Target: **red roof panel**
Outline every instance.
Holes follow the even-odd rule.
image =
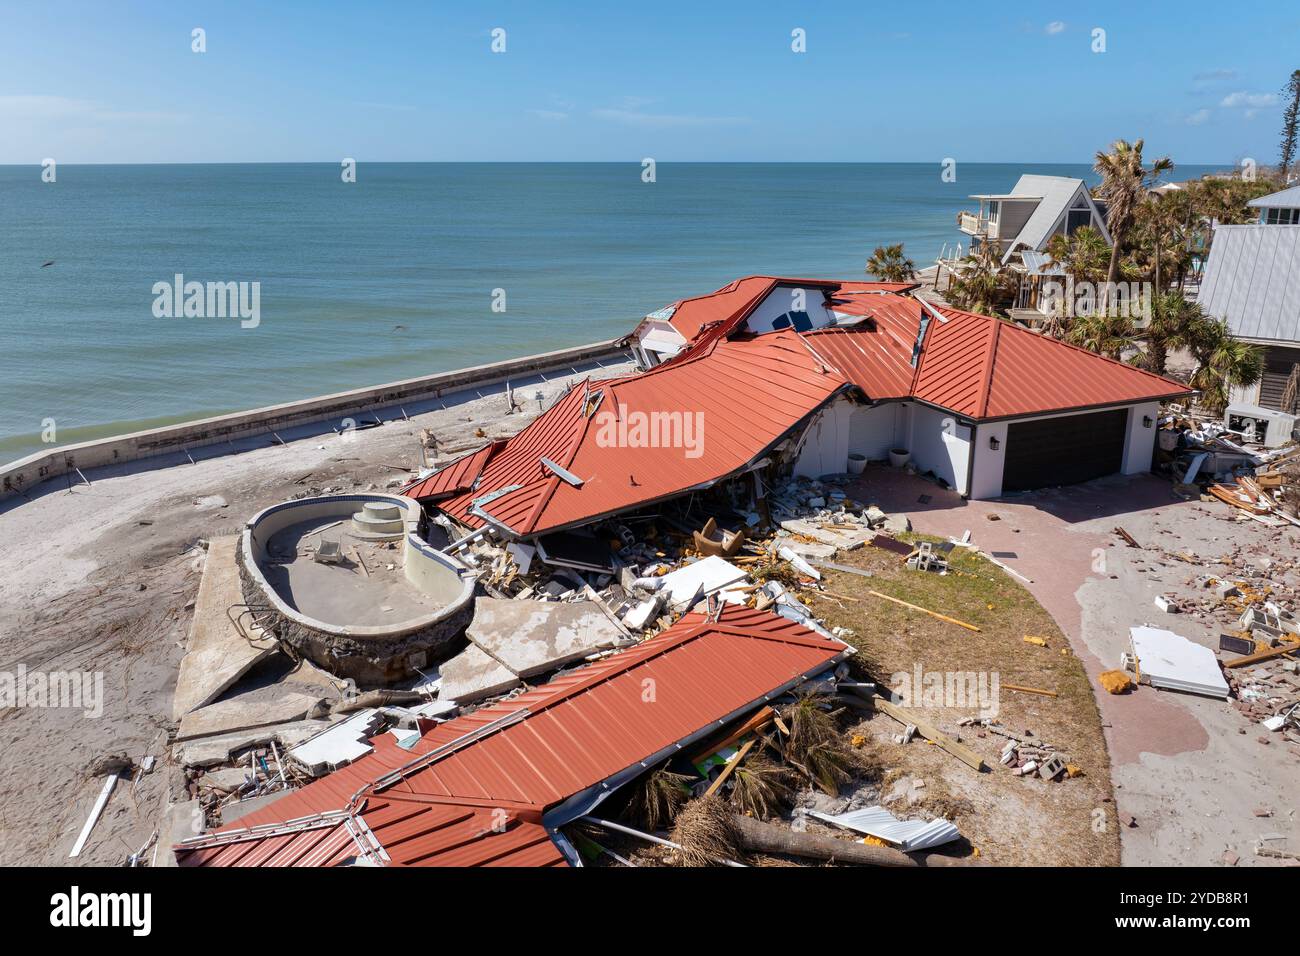
[[[214,833],[176,847],[178,860],[185,866],[337,865],[358,857],[357,839],[346,828],[368,829],[394,865],[553,865],[565,862],[542,821],[543,812],[708,731],[848,654],[845,646],[771,613],[726,605],[716,622],[693,613],[659,636],[602,661],[577,669],[529,692],[437,726],[407,751],[385,733],[373,739],[374,752]]]
[[[724,478],[744,468],[847,384],[845,377],[827,367],[802,338],[789,330],[767,335],[715,342],[690,359],[668,363],[644,373],[578,386],[497,451],[482,468],[475,488],[439,502],[439,508],[472,528],[484,524],[483,512],[519,536],[539,534],[651,502]],[[543,456],[579,478],[583,484],[573,485],[541,463]]]

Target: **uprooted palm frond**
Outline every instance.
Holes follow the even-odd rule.
[[[679,811],[672,833],[672,839],[683,847],[679,854],[682,866],[703,867],[722,865],[724,861],[739,861],[741,857],[739,836],[732,818],[732,810],[718,794],[692,800]]]
[[[836,711],[829,710],[827,696],[819,694],[803,694],[787,707],[783,715],[791,731],[785,747],[786,760],[806,775],[810,781],[830,795],[836,795],[840,786],[853,779],[858,763],[856,755],[844,741],[836,723]]]
[[[651,831],[656,831],[672,823],[678,812],[689,796],[689,776],[672,772],[662,767],[645,775],[633,789],[626,810],[627,817]]]
[[[791,803],[793,796],[793,775],[789,769],[761,754],[755,754],[748,757],[732,774],[731,802],[741,811],[762,819],[775,815]]]
[[[790,731],[785,747],[787,755],[799,761],[815,746],[837,740],[840,735],[831,708],[828,695],[815,693],[802,693],[784,709],[783,715]]]

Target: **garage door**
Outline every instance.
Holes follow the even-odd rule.
[[[1020,491],[1049,486],[1079,483],[1119,471],[1122,465],[1128,409],[1117,410],[1009,424],[1006,445],[1002,488],[1004,492]]]

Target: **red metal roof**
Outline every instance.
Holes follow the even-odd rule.
[[[842,375],[827,368],[802,338],[788,330],[779,333],[711,343],[688,358],[667,363],[644,373],[578,386],[490,456],[473,489],[439,502],[440,509],[470,527],[482,526],[486,515],[519,536],[535,535],[648,503],[730,476],[745,468],[848,383]],[[572,484],[541,462],[544,457],[582,480],[580,487]],[[423,488],[438,479],[442,472],[411,487],[406,493],[423,499]],[[638,439],[637,422],[663,424]],[[698,447],[685,447],[689,438],[698,438]],[[667,447],[655,439],[668,438]]]
[[[944,307],[934,312],[906,292],[915,284],[837,283],[749,276],[712,295],[683,303],[696,340],[679,355],[650,371],[574,389],[515,438],[479,450],[405,490],[416,499],[438,501],[440,508],[471,528],[490,520],[518,536],[530,536],[591,521],[689,491],[738,474],[850,382],[872,401],[917,399],[973,420],[1006,418],[1173,398],[1191,394],[1183,384],[1066,344],[1010,322]],[[842,315],[863,317],[861,322],[800,334],[790,330],[756,336],[737,332],[751,308],[777,284],[799,284],[828,289],[831,308]],[[704,423],[699,455],[682,448],[647,445],[605,438],[601,416],[632,419],[668,415]],[[543,457],[581,480],[576,486],[542,462]],[[926,328],[917,364],[911,364],[922,327]]]
[[[937,309],[948,321],[930,321],[913,390],[914,397],[978,420],[1003,418],[1183,397],[1192,392],[1181,383],[1049,337],[1012,322],[944,307]]]
[[[358,857],[364,845],[382,849],[393,865],[553,865],[565,862],[546,829],[569,819],[543,819],[543,813],[606,782],[619,786],[683,744],[708,734],[848,654],[846,646],[768,612],[727,605],[716,622],[691,613],[661,635],[607,659],[570,672],[524,694],[437,726],[408,751],[398,747],[387,733],[373,739],[373,753],[209,835],[176,846],[177,858],[183,866],[336,865]]]
[[[433,500],[453,495],[470,489],[492,455],[504,446],[504,441],[488,442],[483,448],[461,457],[431,475],[408,486],[402,493],[421,500]]]

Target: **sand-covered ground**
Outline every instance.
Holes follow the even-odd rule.
[[[510,414],[502,386],[449,398],[445,409],[340,436],[308,438],[282,445],[268,439],[262,448],[175,466],[120,474],[88,472],[89,486],[56,478],[29,495],[0,504],[0,674],[78,672],[102,675],[101,708],[18,707],[0,711],[0,865],[64,865],[104,779],[90,768],[105,755],[123,754],[139,764],[147,754],[157,758],[157,768],[134,783],[120,783],[78,863],[118,865],[148,842],[167,803],[169,787],[180,797],[179,768],[168,766],[167,735],[173,725],[171,699],[188,634],[205,552],[195,543],[236,532],[257,510],[297,495],[385,488],[420,465],[419,430],[430,428],[439,439],[440,454],[448,455],[518,431],[537,415],[536,387],[530,384],[523,408]],[[576,375],[551,377],[541,388],[550,403]],[[605,377],[628,370],[629,366],[607,365],[598,375]]]

